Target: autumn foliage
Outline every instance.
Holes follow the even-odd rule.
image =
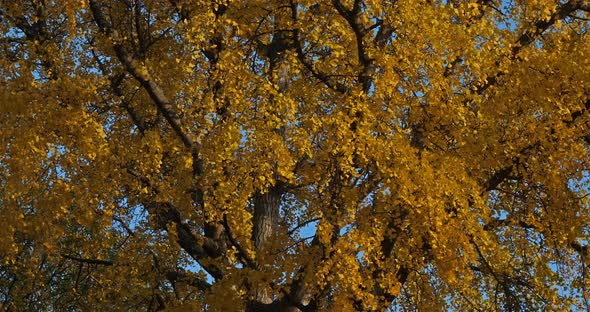
[[[496,311],[574,310],[589,308],[590,209],[588,200],[590,160],[590,1],[586,0],[392,0],[233,0],[0,0],[0,308],[13,311],[127,311],[132,310],[209,311]]]

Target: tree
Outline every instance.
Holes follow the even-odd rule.
[[[590,141],[590,1],[504,1],[262,0],[240,1],[160,0],[2,0],[0,5],[2,113],[0,119],[0,301],[6,310],[244,310],[249,311],[390,310],[563,310],[588,308],[590,219],[588,178]]]

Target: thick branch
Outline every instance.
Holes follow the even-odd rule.
[[[566,124],[570,125],[576,121],[576,120],[582,116],[584,112],[590,110],[590,99],[584,103],[584,107],[581,109],[574,112],[569,116],[571,116],[571,120],[566,121]]]
[[[334,6],[338,12],[347,22],[353,31],[355,37],[359,64],[361,65],[362,69],[359,75],[359,81],[362,85],[364,92],[368,92],[372,82],[371,74],[372,64],[373,60],[368,56],[364,42],[364,39],[366,32],[360,23],[359,19],[359,15],[361,12],[361,0],[355,0],[353,7],[350,11],[338,0],[331,0]]]
[[[485,184],[485,192],[489,192],[496,189],[497,187],[509,177],[513,169],[513,165],[509,165],[497,171],[489,178]]]
[[[589,248],[587,245],[585,246],[575,241],[569,244],[570,249],[571,248],[580,254],[581,257],[585,259],[587,256],[589,252],[588,250]]]
[[[325,73],[319,71],[314,68],[314,64],[310,59],[306,58],[303,48],[303,40],[299,29],[295,29],[293,32],[293,38],[298,60],[303,64],[303,65],[312,75],[314,77],[325,84],[329,88],[340,93],[347,93],[350,89],[345,85],[333,80],[330,76]],[[295,23],[298,19],[297,8],[297,4],[292,0],[290,2],[291,12],[292,18]]]
[[[575,11],[584,6],[584,4],[588,5],[588,0],[581,1],[579,0],[572,0],[558,7],[548,20],[539,20],[533,24],[534,28],[530,31],[526,31],[518,38],[513,47],[509,56],[510,59],[516,59],[520,51],[531,44],[549,28],[559,21],[562,20]],[[500,71],[488,78],[483,84],[475,85],[471,89],[478,94],[482,94],[492,86],[496,84],[499,78],[506,74],[504,73],[506,72]]]
[[[212,285],[202,278],[187,274],[186,272],[180,270],[176,271],[171,271],[166,274],[166,278],[173,284],[178,283],[185,283],[198,289],[205,292],[211,289]]]
[[[392,252],[393,252],[397,238],[400,233],[400,225],[407,215],[407,212],[403,211],[398,218],[391,219],[388,223],[387,228],[392,230],[389,234],[384,236],[380,244],[382,257],[381,261],[384,261],[391,257]],[[375,294],[379,296],[379,303],[388,307],[395,298],[396,300],[397,294],[389,292],[389,291],[377,285],[374,290]],[[406,267],[400,267],[396,273],[397,282],[402,285],[405,284],[409,276],[410,270]],[[373,278],[376,282],[385,270],[382,268],[376,268],[372,275]]]
[[[155,215],[159,226],[168,231],[168,224],[174,224],[178,238],[177,243],[212,276],[216,279],[223,279],[223,272],[217,263],[212,261],[222,255],[225,250],[224,246],[214,239],[207,237],[197,237],[185,223],[181,220],[179,211],[169,203],[148,203],[147,206],[151,210],[150,213]]]
[[[113,41],[113,47],[120,62],[124,65],[126,69],[142,86],[148,93],[158,109],[166,119],[185,146],[193,151],[193,157],[198,159],[198,153],[195,151],[197,146],[191,134],[183,130],[180,119],[174,111],[173,106],[169,99],[165,96],[164,92],[149,74],[144,66],[136,61],[123,45],[117,31],[113,29],[110,23],[105,16],[98,1],[90,0],[90,8],[93,14],[95,21],[101,30],[105,35],[110,36]],[[170,204],[161,204],[155,203],[156,207],[165,208],[157,212],[159,225],[164,229],[167,229],[167,224],[171,222],[176,225],[176,229],[178,234],[178,244],[192,257],[208,272],[216,279],[221,279],[223,275],[220,268],[209,263],[209,259],[218,257],[222,252],[220,251],[221,247],[217,241],[204,236],[202,245],[190,230],[187,225],[181,222],[179,212]],[[142,182],[149,184],[149,181],[141,177]],[[196,174],[203,173],[197,167]]]
[[[148,202],[143,205],[149,210],[152,215],[156,216],[157,226],[167,231],[170,229],[166,226],[170,223],[175,224],[178,237],[178,242],[180,246],[212,276],[217,279],[221,279],[223,276],[221,269],[214,263],[209,262],[213,259],[222,255],[225,249],[218,239],[203,236],[201,237],[196,237],[187,225],[182,222],[179,211],[170,203],[166,203]],[[149,179],[139,173],[131,168],[127,168],[127,172],[137,178],[147,187],[151,188],[155,193],[159,193],[158,189],[150,183]]]
[[[585,5],[588,6],[588,1],[572,0],[560,6],[552,15],[549,20],[540,20],[534,23],[534,29],[531,31],[527,31],[520,36],[512,50],[513,56],[516,56],[521,49],[531,44],[535,40],[544,32],[558,21],[563,19],[575,11],[581,8]]]
[[[389,24],[385,24],[385,22],[381,21],[380,24],[381,24],[377,33],[374,40],[375,43],[378,48],[383,49],[394,32],[394,28],[390,25]]]
[[[94,0],[90,0],[90,8],[93,14],[96,23],[104,34],[110,37],[113,42],[113,47],[120,62],[124,65],[126,69],[142,86],[147,92],[157,107],[186,147],[193,150],[194,140],[191,134],[183,129],[180,119],[174,110],[172,104],[161,88],[150,75],[145,66],[136,61],[125,47],[121,38],[116,30],[112,28],[110,23],[105,16],[98,2]]]
[[[237,248],[238,254],[243,260],[245,264],[252,268],[256,269],[257,265],[255,261],[249,256],[247,252],[242,246],[235,238],[232,232],[228,222],[226,216],[224,215],[223,225],[227,234],[228,238],[228,239],[233,246]]]

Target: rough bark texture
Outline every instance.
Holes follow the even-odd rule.
[[[254,218],[253,239],[257,257],[258,266],[260,270],[265,271],[271,263],[272,259],[268,257],[269,247],[275,234],[279,219],[279,212],[281,197],[281,188],[278,184],[267,191],[256,194],[254,198]],[[284,32],[280,32],[269,45],[263,48],[267,51],[269,62],[269,72],[276,72],[277,78],[275,82],[279,88],[279,92],[282,93],[286,91],[289,85],[289,70],[283,56],[285,51],[289,48],[289,43],[288,34]],[[271,304],[274,300],[272,291],[268,285],[262,284],[256,287],[255,292],[255,300],[264,304]],[[277,134],[282,135],[282,130],[279,129]],[[275,100],[271,97],[271,103]]]
[[[269,264],[269,259],[267,257],[268,246],[272,241],[278,221],[280,201],[280,193],[276,189],[272,189],[265,193],[257,195],[254,200],[254,221],[253,238],[260,270],[264,271]],[[268,304],[272,303],[273,299],[271,291],[268,285],[261,284],[256,287],[255,294],[256,300],[262,303]]]

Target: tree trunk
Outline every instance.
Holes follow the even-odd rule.
[[[280,201],[281,194],[276,187],[263,194],[256,194],[254,200],[254,218],[253,239],[255,247],[257,260],[260,270],[265,271],[266,267],[270,265],[268,257],[268,245],[272,241],[278,221]],[[274,300],[269,286],[265,281],[259,285],[255,285],[255,300],[262,303],[269,304]]]
[[[275,185],[264,193],[258,192],[254,197],[254,211],[253,238],[256,254],[256,260],[258,265],[258,269],[262,271],[267,271],[272,264],[271,252],[269,245],[273,240],[279,220],[279,210],[282,192],[280,185]],[[280,31],[275,34],[271,43],[265,47],[269,61],[269,70],[271,73],[276,72],[277,76],[276,83],[280,93],[284,93],[289,84],[289,68],[288,64],[284,64],[284,53],[289,47],[288,41],[289,33]],[[270,281],[261,281],[259,285],[253,285],[255,288],[255,302],[266,304],[271,304],[274,300],[272,290],[269,284]],[[284,133],[284,129],[277,129],[277,133],[282,136]],[[270,97],[270,103],[274,102],[274,98]]]

